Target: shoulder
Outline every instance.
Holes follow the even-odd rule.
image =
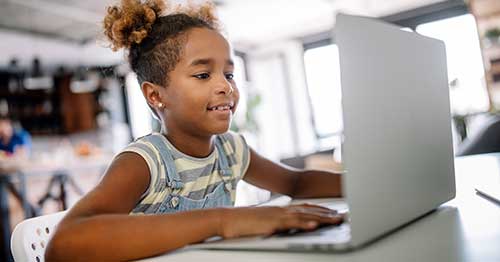
[[[151,180],[147,164],[141,157],[136,154],[127,152],[122,152],[114,158],[106,170],[102,178],[97,186],[77,203],[78,209],[87,212],[110,213],[129,213],[139,201],[148,189]]]
[[[151,170],[157,170],[161,164],[161,160],[160,151],[157,144],[158,144],[161,138],[157,134],[153,133],[136,139],[125,147],[119,154],[125,153],[126,152],[130,152],[135,153],[142,157],[146,162]]]
[[[240,168],[241,173],[244,174],[248,167],[250,159],[250,148],[247,143],[245,139],[241,134],[230,131],[226,132],[226,133],[218,135],[218,143],[222,143],[222,146],[226,149],[226,153],[229,156],[230,162],[234,161]]]
[[[228,132],[221,134],[218,135],[218,137],[222,143],[229,143],[232,148],[241,147],[247,148],[248,146],[244,137],[240,134],[232,131],[228,131]]]
[[[218,143],[222,143],[225,149],[229,149],[228,150],[233,152],[237,155],[243,156],[249,154],[250,149],[244,137],[241,134],[231,131],[226,132],[226,133],[218,135]]]
[[[154,138],[159,137],[162,135],[158,133],[151,133],[137,138],[130,144],[134,143],[139,142],[144,142],[149,141]]]
[[[29,133],[26,130],[22,129],[16,129],[14,132],[14,136],[23,137],[30,137]]]
[[[15,130],[15,131],[13,135],[13,139],[11,139],[15,141],[18,143],[28,143],[31,141],[31,137],[29,133],[25,130],[23,129]]]
[[[147,190],[141,195],[140,199],[144,198],[149,192],[152,192],[153,188],[159,180],[164,179],[166,175],[164,171],[164,160],[162,157],[161,148],[158,147],[157,143],[163,143],[161,139],[161,135],[154,133],[136,139],[119,152],[115,158],[125,155],[129,155],[128,159],[129,158],[135,158],[135,163],[140,162],[147,164],[142,166],[146,167],[146,173],[148,173],[149,182],[149,186]],[[123,162],[127,162],[126,158]],[[142,169],[141,172],[145,172]],[[135,155],[134,157],[131,155]]]
[[[143,149],[146,148],[156,151],[157,145],[161,141],[161,137],[157,134],[156,133],[153,133],[137,138],[133,141],[127,145],[123,151],[134,151],[134,149],[141,148]]]

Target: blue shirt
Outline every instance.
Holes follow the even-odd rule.
[[[21,146],[25,147],[28,151],[31,147],[31,138],[28,132],[24,130],[20,129],[22,130],[14,130],[14,132],[10,140],[7,144],[4,144],[3,141],[0,141],[0,149],[1,151],[5,151],[9,153],[14,153],[16,147]]]

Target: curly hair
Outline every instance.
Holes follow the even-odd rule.
[[[205,28],[220,31],[219,23],[214,13],[214,6],[210,1],[198,7],[191,5],[184,6],[178,5],[171,8],[169,4],[162,0],[147,0],[142,3],[138,0],[121,0],[121,6],[109,6],[103,22],[105,35],[110,42],[113,52],[125,47],[128,51],[128,61],[132,69],[136,74],[140,83],[147,81],[164,86],[169,85],[168,73],[173,70],[179,61],[186,39],[186,32],[193,28]],[[163,15],[166,10],[168,14]]]

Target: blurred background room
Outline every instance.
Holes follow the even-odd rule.
[[[453,132],[455,155],[464,155],[500,151],[500,0],[332,0],[216,0],[215,4],[228,38],[234,49],[236,69],[235,76],[242,98],[230,129],[243,134],[250,145],[266,157],[299,168],[317,168],[341,171],[342,121],[339,56],[333,31],[336,12],[342,12],[376,17],[395,24],[406,30],[443,40],[446,44],[452,116],[450,121]],[[105,7],[114,2],[109,0],[0,0],[0,117],[7,134],[0,139],[6,145],[13,133],[17,136],[23,149],[13,152],[0,150],[0,194],[2,237],[0,241],[0,261],[8,261],[10,234],[17,223],[28,217],[52,213],[69,208],[86,192],[96,185],[113,156],[134,139],[159,129],[159,124],[150,113],[135,76],[127,66],[124,53],[111,51],[101,34]],[[237,205],[249,205],[268,200],[270,193],[241,182],[238,186]]]

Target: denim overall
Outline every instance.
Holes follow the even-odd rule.
[[[171,188],[171,194],[164,199],[155,213],[172,213],[196,209],[212,208],[226,206],[232,206],[231,193],[232,183],[231,185],[232,170],[229,166],[226,152],[224,148],[222,139],[218,136],[216,138],[215,144],[218,156],[219,175],[221,176],[222,181],[212,192],[208,194],[202,199],[198,200],[194,200],[180,195],[184,185],[180,178],[176,169],[173,157],[171,151],[166,145],[162,138],[157,135],[151,135],[145,138],[145,140],[155,146],[155,148],[159,151],[164,169],[166,172],[167,181],[167,186]]]

